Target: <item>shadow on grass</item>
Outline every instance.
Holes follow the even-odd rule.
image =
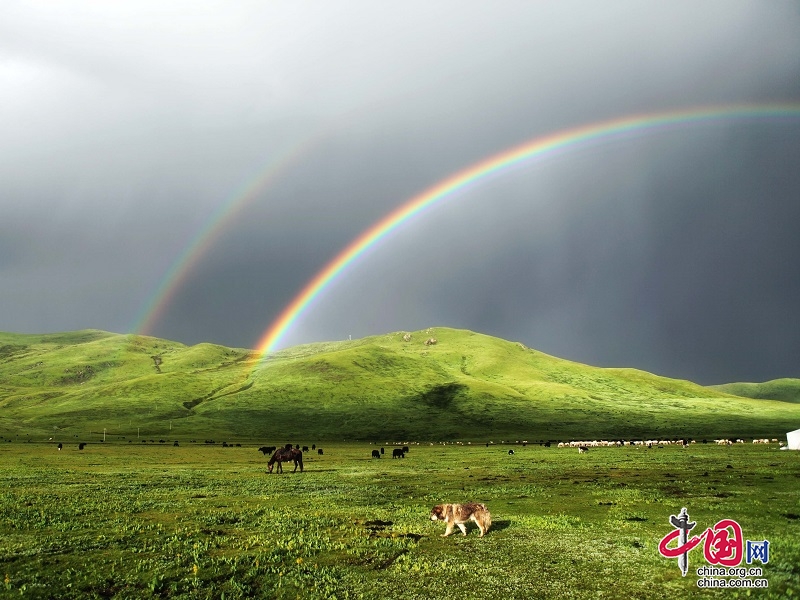
[[[508,528],[511,524],[511,520],[500,520],[496,521],[493,521],[491,527],[487,533],[487,536],[493,532],[498,531],[502,531]]]
[[[309,469],[306,468],[303,472],[294,472],[290,470],[287,470],[282,473],[274,472],[271,474],[278,475],[296,475],[300,476],[307,475],[311,475],[316,473],[333,472],[337,472],[339,469],[315,469],[317,468]],[[270,474],[269,471],[264,471],[265,473]]]

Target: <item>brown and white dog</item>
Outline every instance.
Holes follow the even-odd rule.
[[[482,538],[491,526],[491,516],[489,511],[484,504],[476,503],[467,503],[465,504],[443,504],[435,506],[432,510],[430,517],[432,521],[442,520],[446,522],[447,527],[443,537],[449,536],[453,532],[454,526],[458,526],[464,536],[467,536],[465,524],[471,520],[475,522],[480,530],[480,535]]]

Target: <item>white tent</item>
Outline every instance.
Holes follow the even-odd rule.
[[[798,429],[787,433],[787,449],[800,450],[800,429]]]

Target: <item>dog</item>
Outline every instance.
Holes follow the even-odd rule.
[[[491,516],[489,511],[485,505],[480,503],[468,503],[464,504],[443,504],[435,506],[432,510],[430,516],[432,521],[442,520],[446,522],[447,526],[446,530],[442,537],[450,536],[453,531],[454,526],[458,526],[464,536],[467,536],[465,524],[470,521],[474,521],[480,530],[480,537],[484,536],[491,526]]]

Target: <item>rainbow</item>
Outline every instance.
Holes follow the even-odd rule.
[[[308,282],[300,292],[284,309],[264,333],[257,344],[256,351],[262,356],[274,351],[287,331],[329,284],[362,254],[407,221],[436,203],[444,200],[491,176],[508,170],[513,166],[536,159],[541,159],[584,146],[592,142],[605,142],[638,134],[727,120],[740,120],[794,118],[800,117],[800,103],[781,104],[729,105],[685,109],[624,117],[590,124],[539,137],[476,163],[454,174],[407,201],[358,236]]]
[[[186,281],[194,267],[213,245],[239,212],[262,194],[273,182],[294,165],[323,139],[327,133],[323,134],[309,136],[288,147],[259,169],[256,175],[250,178],[241,185],[224,201],[217,207],[167,270],[156,289],[144,305],[129,331],[144,335],[150,333],[179,289]]]

